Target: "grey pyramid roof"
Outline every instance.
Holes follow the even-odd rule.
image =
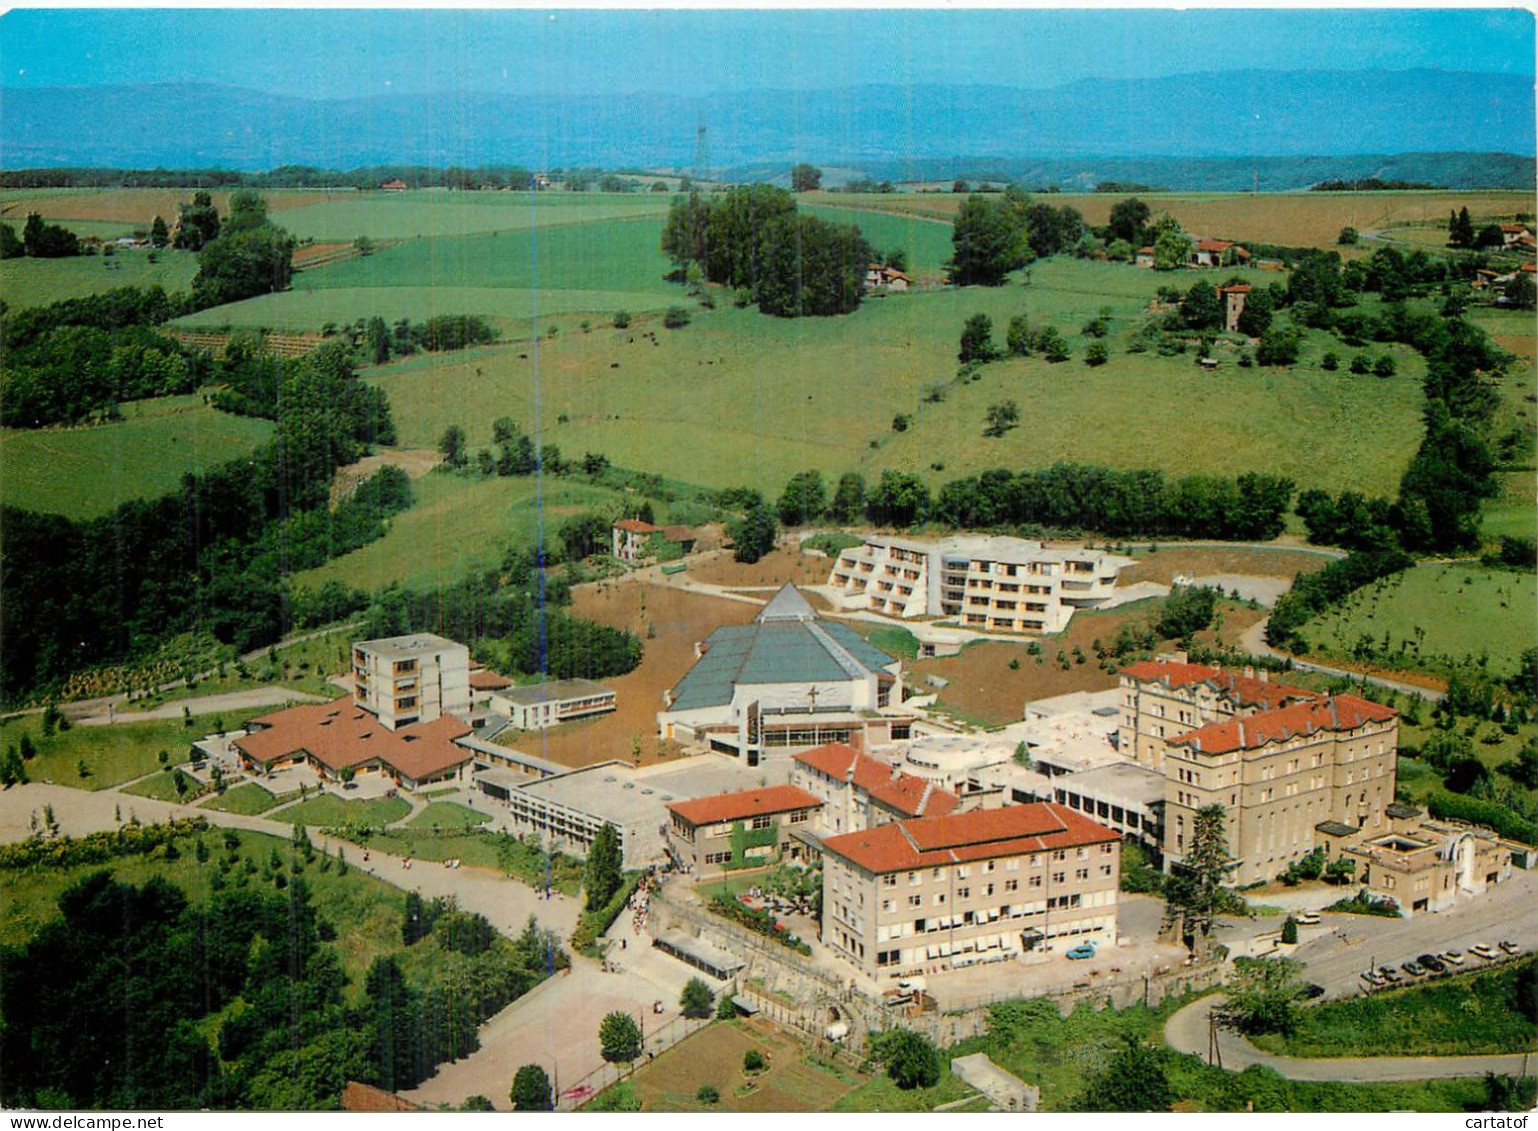
[[[787,583],[781,589],[755,618],[756,623],[766,623],[784,621],[809,621],[817,619],[817,613],[792,583]]]

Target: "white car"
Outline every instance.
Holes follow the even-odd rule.
[[[1477,956],[1483,959],[1492,960],[1496,958],[1497,954],[1492,948],[1485,944],[1479,943],[1468,948],[1469,953]]]
[[[1305,926],[1309,926],[1318,925],[1321,921],[1321,917],[1317,912],[1311,911],[1304,911],[1294,915],[1294,919],[1297,924]]]
[[[1463,955],[1458,950],[1450,950],[1442,953],[1440,956],[1443,961],[1455,966],[1462,966],[1465,962]]]
[[[1506,939],[1499,944],[1500,949],[1509,955],[1515,955],[1521,950],[1520,946],[1516,943]]]
[[[1375,970],[1367,970],[1362,972],[1360,976],[1362,980],[1373,986],[1380,986],[1385,983],[1385,979]]]

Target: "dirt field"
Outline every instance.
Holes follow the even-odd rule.
[[[957,656],[918,661],[910,666],[909,686],[921,692],[929,690],[922,677],[933,674],[950,682],[938,692],[939,705],[969,720],[986,725],[1002,725],[1019,721],[1027,702],[1077,691],[1099,691],[1116,687],[1119,677],[1102,669],[1093,644],[1096,639],[1108,644],[1123,623],[1146,620],[1157,615],[1156,602],[1141,602],[1118,609],[1075,614],[1066,633],[1057,639],[1043,640],[1041,657],[1030,656],[1025,640],[1018,644],[988,641],[967,647]],[[1197,634],[1198,643],[1237,645],[1242,632],[1263,618],[1266,612],[1225,602],[1219,606],[1220,621],[1215,628]],[[1068,656],[1069,666],[1065,671],[1057,660],[1060,654]],[[1077,646],[1086,660],[1078,664],[1073,655]]]
[[[0,207],[7,216],[24,216],[31,212],[38,212],[49,220],[118,221],[149,225],[158,214],[170,225],[179,214],[179,204],[191,201],[194,189],[108,189],[27,195],[25,189],[0,197]],[[334,194],[317,191],[271,191],[263,193],[271,213],[334,200]],[[230,191],[216,190],[211,192],[212,200],[222,215],[227,213]]]
[[[698,581],[740,589],[782,585],[787,582],[803,585],[821,585],[827,582],[833,564],[831,559],[802,554],[798,549],[778,548],[755,563],[745,564],[734,561],[730,553],[723,553],[700,565],[690,564],[689,575]]]
[[[765,1023],[742,1021],[711,1025],[635,1072],[634,1086],[644,1111],[697,1112],[701,1111],[758,1112],[824,1111],[853,1087],[828,1072],[804,1063],[805,1050],[799,1041]],[[769,1070],[749,1078],[742,1071],[743,1054],[756,1047],[769,1061]],[[713,1085],[721,1095],[718,1104],[707,1106],[694,1097],[702,1084]],[[745,1095],[739,1093],[750,1086],[752,1090]]]
[[[1134,552],[1139,561],[1119,574],[1118,583],[1124,585],[1148,581],[1171,585],[1174,575],[1199,576],[1222,574],[1234,574],[1290,578],[1322,568],[1331,560],[1318,554],[1280,549],[1249,549],[1241,547],[1215,546],[1211,547],[1169,547],[1150,554],[1140,548]]]
[[[442,455],[437,451],[425,449],[380,449],[377,453],[338,469],[332,486],[331,497],[333,504],[351,493],[358,484],[370,477],[385,466],[394,466],[402,468],[411,480],[420,479],[442,462]]]
[[[656,739],[656,713],[662,709],[662,693],[677,683],[694,663],[694,645],[720,625],[746,623],[759,611],[754,605],[646,585],[602,583],[577,587],[571,612],[578,617],[633,631],[644,641],[645,654],[636,672],[603,682],[617,691],[618,710],[592,721],[567,724],[542,736],[527,736],[516,744],[530,753],[572,766],[586,765],[612,758],[631,759],[633,738],[641,739],[642,765],[664,760],[678,752],[671,744],[665,749]],[[648,635],[648,624],[656,634]]]

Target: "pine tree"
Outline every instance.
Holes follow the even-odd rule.
[[[585,905],[588,910],[596,910],[605,906],[622,885],[622,847],[618,831],[613,825],[606,823],[595,836],[587,856],[584,880],[586,894]]]
[[[517,1070],[509,1095],[515,1111],[553,1111],[554,1103],[550,1079],[542,1067],[535,1064],[525,1064]]]
[[[711,1016],[714,1004],[714,994],[701,978],[693,977],[685,986],[681,994],[680,1003],[682,1013],[686,1018],[701,1019]]]
[[[1182,860],[1174,864],[1164,886],[1166,905],[1163,927],[1165,931],[1178,926],[1178,936],[1194,953],[1210,933],[1217,914],[1239,909],[1243,901],[1222,884],[1235,865],[1228,849],[1225,830],[1226,810],[1220,805],[1210,805],[1195,812],[1190,844]]]

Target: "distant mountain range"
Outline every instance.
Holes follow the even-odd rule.
[[[1052,176],[1153,180],[1172,188],[1208,187],[1176,182],[1192,158],[1282,158],[1379,154],[1516,154],[1516,166],[1496,161],[1487,180],[1466,161],[1456,162],[1460,183],[1508,184],[1512,166],[1530,171],[1534,144],[1534,83],[1523,77],[1429,70],[1337,72],[1243,70],[1152,79],[1086,80],[1046,90],[970,85],[925,86],[853,85],[818,91],[750,91],[699,98],[652,95],[408,94],[316,101],[225,86],[190,84],[0,89],[0,162],[8,169],[42,166],[203,167],[260,170],[293,163],[342,168],[377,164],[692,167],[699,125],[706,125],[710,164],[717,169],[803,160],[867,171],[881,179],[917,179],[981,173],[987,167],[1053,170]],[[1447,183],[1450,178],[1399,168],[1386,156],[1321,175],[1382,175]],[[1167,158],[1169,173],[1134,173],[1112,159]]]

